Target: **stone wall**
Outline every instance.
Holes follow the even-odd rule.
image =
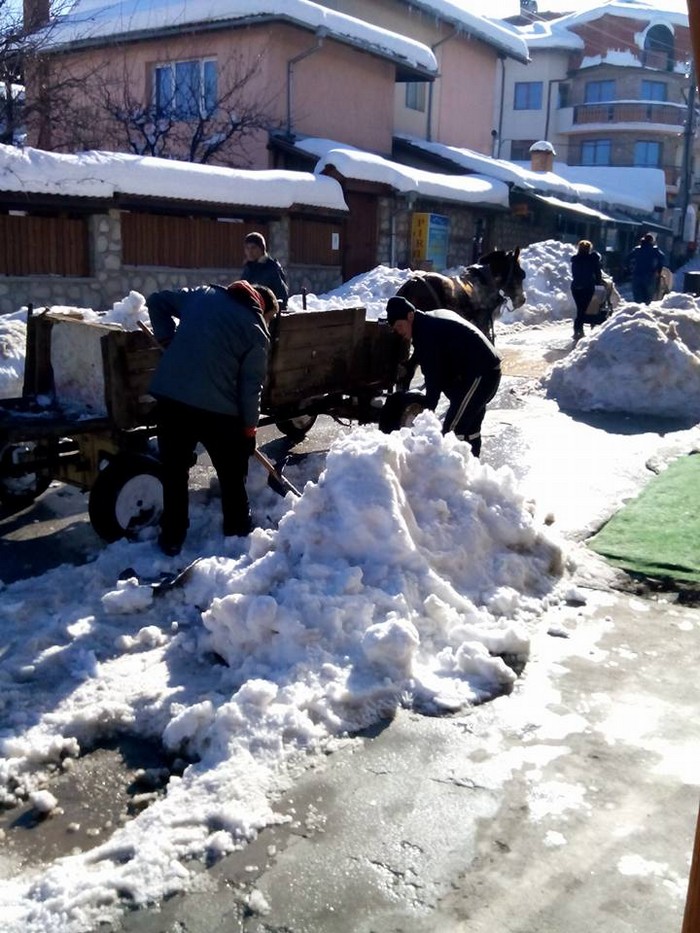
[[[501,216],[483,212],[477,207],[458,205],[453,202],[425,201],[418,200],[408,204],[404,198],[396,199],[383,197],[379,199],[379,211],[378,262],[401,268],[408,268],[410,263],[411,225],[413,213],[430,213],[446,216],[449,221],[447,268],[464,266],[472,263],[473,242],[478,222],[489,223],[488,217]]]

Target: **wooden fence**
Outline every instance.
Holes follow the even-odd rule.
[[[88,277],[90,273],[88,228],[87,217],[71,218],[59,216],[35,216],[20,214],[0,214],[0,274],[11,276],[48,275]]]

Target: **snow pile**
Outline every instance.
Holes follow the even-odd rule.
[[[574,245],[548,240],[521,249],[520,262],[526,273],[525,286],[527,301],[521,308],[513,309],[509,306],[502,311],[499,319],[502,324],[535,324],[571,318],[575,310],[570,290],[571,271],[570,260],[576,249]],[[412,274],[411,270],[402,270],[384,266],[379,266],[369,272],[359,275],[321,297],[311,294],[307,295],[307,310],[317,310],[338,307],[366,306],[368,320],[376,320],[385,315],[387,300],[394,295]],[[288,308],[297,311],[302,309],[302,296],[291,296]],[[467,266],[459,266],[445,270],[445,274],[457,276],[466,273]]]
[[[671,293],[659,302],[646,306],[631,303],[623,306],[601,326],[580,342],[572,353],[555,364],[543,380],[548,396],[554,398],[562,408],[573,410],[599,410],[700,420],[700,302],[687,294]]]
[[[0,316],[0,398],[20,397],[22,393],[24,369],[26,334],[26,312],[19,311],[12,314]]]
[[[512,324],[518,322],[526,324],[538,324],[548,321],[568,319],[575,313],[575,307],[570,290],[571,278],[571,268],[570,261],[576,250],[575,246],[554,240],[547,240],[521,249],[520,262],[526,273],[525,283],[526,301],[525,305],[515,310],[508,308],[504,309],[499,318],[501,324]]]
[[[310,294],[306,296],[307,310],[313,311],[336,308],[364,306],[366,310],[366,320],[376,320],[386,315],[386,303],[408,279],[412,273],[409,269],[403,270],[386,266],[379,266],[372,270],[356,276],[337,288],[321,296]],[[290,296],[288,308],[294,311],[302,311],[302,295]]]
[[[135,597],[146,587],[106,582],[120,560],[153,567],[153,545],[119,542],[105,549],[95,563],[70,569],[70,587],[50,585],[62,571],[46,574],[45,585],[17,584],[7,590],[5,636],[10,649],[0,662],[4,730],[0,744],[0,775],[6,804],[43,789],[53,768],[81,753],[81,745],[120,731],[160,740],[172,755],[193,760],[180,777],[171,773],[166,794],[94,849],[59,860],[33,877],[7,878],[0,887],[4,930],[84,930],[116,916],[120,897],[139,905],[194,884],[185,863],[192,856],[214,858],[239,847],[264,827],[283,819],[274,809],[274,795],[288,785],[297,758],[331,748],[340,735],[373,723],[404,703],[429,712],[458,709],[509,690],[516,676],[508,663],[528,656],[531,629],[546,606],[556,601],[563,564],[562,548],[548,529],[537,524],[508,467],[497,471],[479,462],[452,434],[443,439],[436,416],[425,412],[413,427],[387,436],[372,428],[358,428],[333,444],[318,483],[308,483],[301,499],[287,498],[278,530],[256,530],[233,555],[201,559],[182,588],[156,599]],[[22,640],[36,618],[48,619],[44,628]]]

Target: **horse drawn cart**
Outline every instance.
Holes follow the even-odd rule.
[[[0,500],[17,506],[30,503],[55,479],[89,492],[88,512],[95,531],[108,542],[158,522],[162,506],[162,491],[155,439],[155,402],[147,390],[161,352],[146,332],[124,330],[118,325],[91,321],[47,309],[35,314],[30,310],[27,325],[24,385],[21,397],[0,400]],[[282,313],[275,321],[267,381],[263,395],[261,425],[274,424],[294,442],[304,437],[320,414],[380,425],[385,431],[398,427],[413,399],[392,391],[407,349],[385,324],[366,320],[364,307],[317,312]]]

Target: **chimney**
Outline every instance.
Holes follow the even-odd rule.
[[[529,150],[531,157],[531,170],[537,172],[551,172],[553,169],[553,164],[556,153],[552,144],[544,139],[533,144]]]
[[[25,32],[30,33],[35,31],[48,24],[50,20],[50,0],[23,0],[23,20]]]

